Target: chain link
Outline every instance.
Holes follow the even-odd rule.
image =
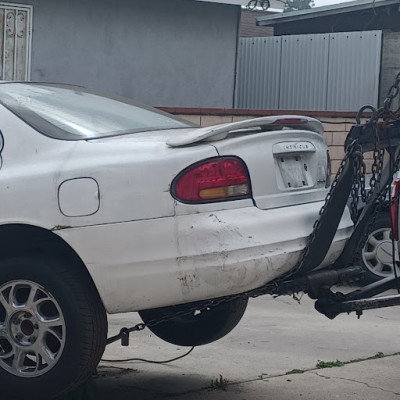
[[[269,7],[270,9],[270,0],[250,0],[247,4],[246,8],[250,10],[253,10],[257,8],[258,6],[262,8],[262,10],[266,11]]]
[[[387,96],[384,102],[384,105],[383,110],[388,113],[390,113],[391,108],[393,100],[399,95],[400,89],[400,72],[399,72],[396,77],[395,82],[390,88],[388,92]]]
[[[361,146],[357,144],[349,151],[355,156],[353,162],[353,182],[350,194],[352,198],[350,209],[351,217],[354,223],[357,221],[358,217],[359,191],[361,186],[361,196],[365,198],[367,197],[365,186],[365,164],[363,158]]]
[[[362,162],[362,166],[361,170],[359,174],[360,186],[360,193],[362,201],[365,203],[367,202],[368,193],[366,189],[366,178],[365,180],[366,172],[366,167],[365,162]]]

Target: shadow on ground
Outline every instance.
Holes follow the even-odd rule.
[[[207,382],[204,377],[198,376],[188,376],[184,374],[180,376],[166,372],[157,372],[151,373],[147,372],[143,374],[138,370],[129,368],[100,367],[96,375],[91,378],[83,385],[75,391],[59,397],[53,400],[108,400],[113,399],[124,400],[141,399],[139,400],[161,399],[189,394],[192,393],[216,390],[211,387],[211,382]]]

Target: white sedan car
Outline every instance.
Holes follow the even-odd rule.
[[[144,321],[162,317],[175,306],[183,310],[192,303],[244,292],[259,287],[291,270],[298,260],[327,192],[330,170],[322,124],[312,118],[291,116],[269,117],[203,128],[125,99],[108,97],[74,86],[10,82],[0,84],[0,131],[0,378],[2,395],[46,399],[69,390],[86,379],[99,362],[106,343],[108,313],[139,311]],[[165,340],[182,345],[202,345],[224,336],[238,323],[246,308],[247,300],[240,299],[219,306],[198,316],[181,317],[153,327],[153,331]],[[337,257],[352,229],[352,223],[346,211],[324,263],[330,263]]]

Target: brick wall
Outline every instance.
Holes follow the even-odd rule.
[[[268,12],[257,11],[251,10],[246,10],[242,9],[241,13],[240,32],[240,37],[269,37],[274,35],[274,30],[272,27],[258,26],[256,24],[256,18],[272,14]]]
[[[355,123],[354,119],[345,118],[341,120],[340,118],[329,118],[323,119],[321,118],[322,121],[326,121],[328,123],[323,123],[325,131],[324,137],[329,147],[329,151],[332,163],[332,173],[335,174],[340,165],[340,163],[344,156],[344,142],[349,131],[350,131],[351,127]],[[371,170],[373,159],[372,153],[364,153],[364,159],[366,166],[368,172],[372,171]]]

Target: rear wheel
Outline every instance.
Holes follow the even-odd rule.
[[[5,397],[26,398],[45,400],[72,389],[82,383],[95,369],[104,350],[107,332],[107,322],[104,308],[90,279],[74,272],[72,266],[63,261],[49,258],[33,258],[14,258],[0,261],[0,382],[7,383],[1,385],[1,392]]]
[[[189,315],[181,316],[159,324],[149,328],[155,335],[170,343],[183,346],[197,346],[206,344],[217,340],[228,334],[240,321],[247,307],[248,299],[242,299],[240,298],[202,311],[195,310]],[[178,306],[146,310],[139,312],[142,319],[145,323],[163,318],[170,313],[179,312],[192,309],[196,304],[187,304]],[[202,303],[198,303],[200,310],[202,307]]]

